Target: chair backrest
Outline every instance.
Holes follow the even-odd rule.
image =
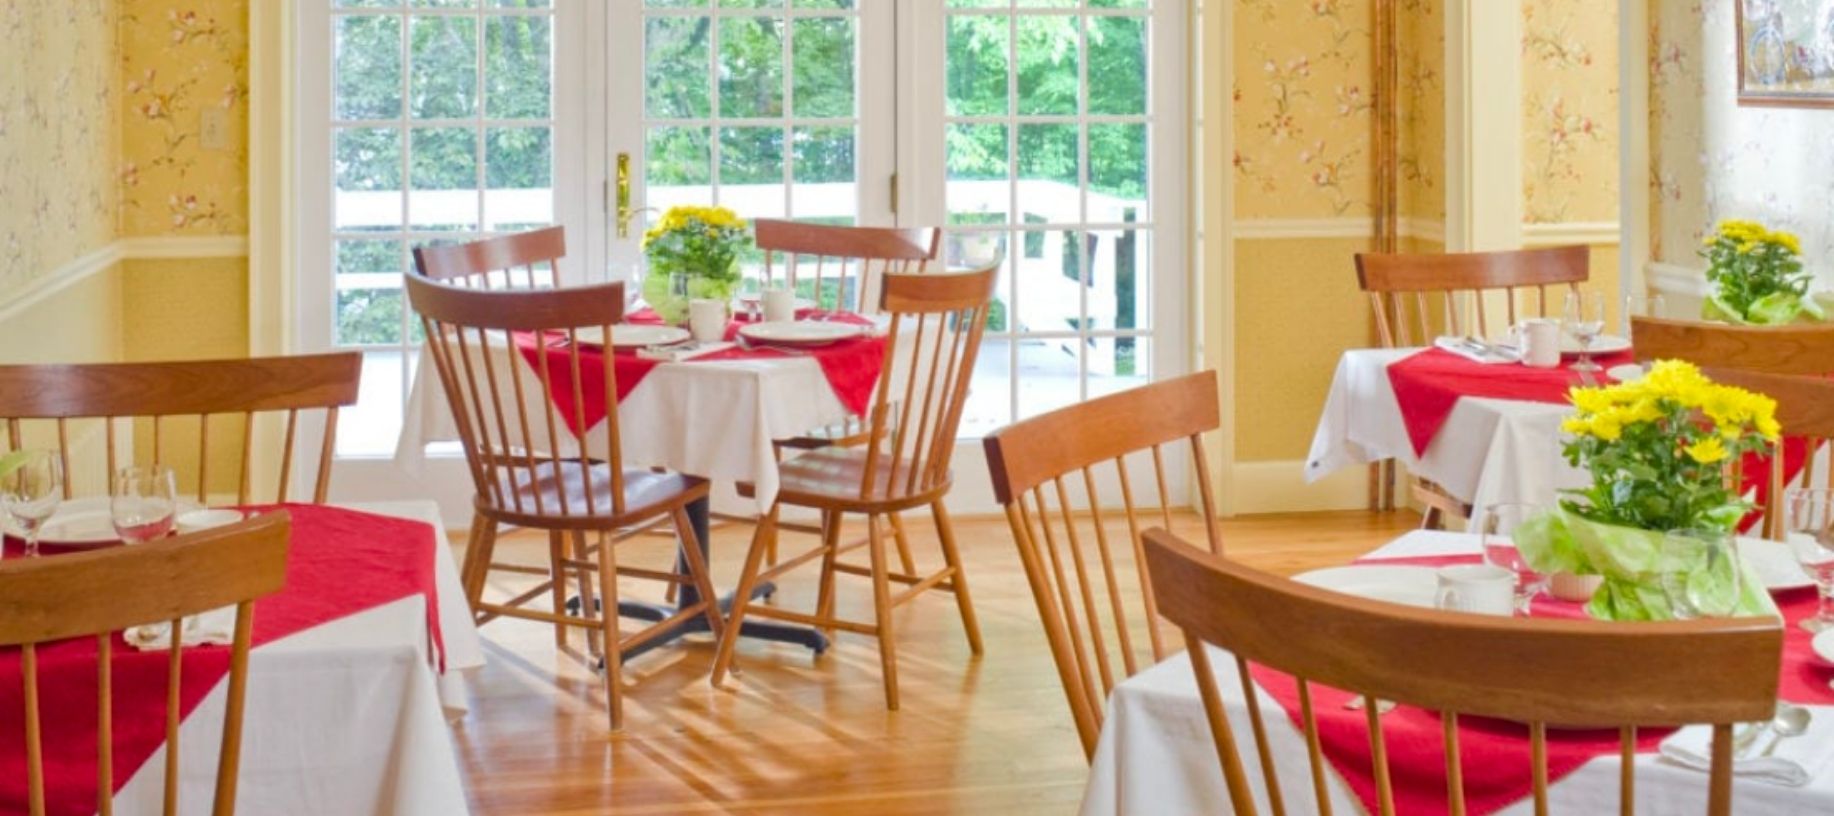
[[[561,289],[482,290],[410,276],[405,281],[410,304],[421,317],[429,349],[455,421],[480,501],[500,511],[545,518],[622,515],[624,504],[615,356],[608,347],[581,347],[580,330],[600,332],[598,342],[609,342],[614,326],[623,318],[624,284],[619,282]],[[586,404],[603,399],[606,433],[583,433],[576,443],[567,427],[587,428]],[[594,494],[608,479],[611,505],[602,507]],[[530,363],[517,343],[533,343],[535,362]],[[563,395],[571,410],[563,416],[554,395]],[[566,501],[565,496],[578,497],[582,504]]]
[[[1816,452],[1834,438],[1834,379],[1817,376],[1798,376],[1733,369],[1708,369],[1702,372],[1719,383],[1739,387],[1771,397],[1777,404],[1776,418],[1786,437],[1802,440],[1805,457],[1798,484],[1803,487],[1834,488],[1834,468],[1816,468]],[[1780,510],[1785,483],[1786,467],[1783,440],[1779,440],[1770,457],[1767,494],[1770,506],[1765,508],[1763,532],[1768,537],[1782,541],[1786,533],[1786,514]]]
[[[328,490],[339,409],[357,402],[362,365],[360,351],[328,354],[204,361],[146,363],[0,366],[0,418],[6,418],[8,450],[24,446],[38,422],[54,423],[56,445],[66,474],[71,474],[72,452],[85,421],[99,422],[104,429],[106,471],[102,484],[115,472],[120,448],[116,419],[145,419],[150,426],[151,454],[149,462],[166,464],[167,436],[196,429],[196,496],[200,502],[208,501],[213,417],[241,415],[241,428],[226,427],[217,440],[240,438],[237,504],[250,502],[255,416],[285,411],[286,423],[275,502],[287,500],[301,411],[323,410],[325,415],[311,500],[323,503]],[[73,478],[65,478],[66,499],[73,493]]]
[[[1747,326],[1654,318],[1637,316],[1631,319],[1631,334],[1638,360],[1682,359],[1706,367],[1794,375],[1834,375],[1834,325]]]
[[[425,246],[413,249],[416,272],[424,277],[461,286],[486,289],[554,287],[559,287],[558,260],[565,255],[564,227],[556,226],[458,244]],[[523,280],[517,281],[519,270]]]
[[[1550,302],[1548,288],[1555,285],[1558,297],[1576,289],[1589,278],[1589,249],[1583,245],[1524,250],[1436,254],[1358,253],[1355,258],[1360,288],[1370,296],[1381,341],[1385,347],[1429,345],[1436,334],[1490,334],[1487,314],[1494,306],[1492,293],[1501,293],[1508,326],[1514,324],[1520,316],[1558,316],[1564,304],[1560,301]],[[1521,292],[1522,308],[1518,309],[1518,290],[1535,289],[1535,310],[1529,311],[1526,292]],[[1465,320],[1465,310],[1475,311],[1475,325]]]
[[[861,498],[906,496],[935,489],[951,479],[949,466],[997,279],[998,264],[971,272],[923,274],[895,273],[883,276],[879,308],[890,316],[885,355],[873,401],[866,418],[868,433],[860,489]]]
[[[1162,614],[1182,630],[1236,814],[1258,812],[1203,643],[1232,652],[1251,716],[1255,745],[1268,789],[1281,788],[1247,667],[1252,661],[1296,678],[1314,789],[1322,811],[1328,787],[1308,684],[1318,683],[1363,695],[1381,814],[1395,812],[1377,700],[1397,701],[1440,712],[1444,725],[1447,791],[1454,813],[1465,812],[1457,720],[1460,714],[1528,723],[1536,812],[1547,810],[1546,724],[1619,728],[1624,770],[1620,780],[1623,813],[1634,812],[1635,727],[1710,723],[1713,727],[1713,757],[1709,786],[1710,814],[1730,814],[1733,723],[1769,720],[1775,712],[1783,634],[1779,620],[1762,618],[1632,623],[1497,617],[1414,608],[1339,594],[1262,573],[1188,545],[1163,529],[1146,532],[1146,560]]]
[[[788,285],[795,289],[803,281],[812,281],[811,296],[819,306],[825,304],[824,280],[834,280],[835,294],[834,308],[864,312],[877,302],[877,286],[886,273],[923,273],[938,254],[942,230],[836,226],[759,218],[752,223],[757,247],[764,252],[766,281],[773,280],[780,265]]]
[[[1172,498],[1167,495],[1163,447],[1188,442],[1197,474],[1205,533],[1212,553],[1222,550],[1200,436],[1220,426],[1218,382],[1215,371],[1204,371],[1090,400],[1005,427],[983,438],[996,498],[1004,507],[1085,753],[1092,757],[1103,719],[1103,704],[1116,683],[1169,654],[1159,630],[1154,594],[1142,564],[1140,510],[1153,504],[1138,502],[1128,473],[1128,456],[1150,451],[1161,524],[1170,528]],[[1099,496],[1097,471],[1114,468],[1128,544],[1111,546],[1105,508],[1114,508],[1113,497]],[[1066,486],[1080,480],[1086,525],[1077,524],[1076,488]],[[1121,588],[1138,582],[1139,614],[1130,614],[1131,596]],[[1141,655],[1134,636],[1144,626],[1150,650]]]
[[[283,511],[232,525],[143,545],[13,561],[0,566],[0,647],[21,646],[24,690],[28,796],[32,814],[45,813],[45,784],[37,664],[37,645],[84,636],[96,637],[98,666],[97,744],[98,748],[97,803],[101,815],[113,812],[111,653],[115,633],[129,626],[164,621],[180,632],[183,617],[232,604],[237,608],[213,813],[224,816],[234,812],[253,600],[280,590],[284,582],[291,519]],[[177,689],[184,649],[170,649],[168,660],[166,722],[167,746],[175,746],[181,714]],[[164,790],[165,814],[177,813],[177,752],[167,751]]]

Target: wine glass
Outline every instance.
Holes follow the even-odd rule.
[[[110,503],[111,518],[116,532],[124,542],[131,545],[149,542],[167,535],[173,528],[177,503],[174,471],[165,465],[123,467],[115,475]]]
[[[1590,352],[1592,344],[1603,330],[1605,323],[1605,301],[1603,293],[1574,290],[1567,293],[1563,320],[1567,333],[1573,336],[1580,346],[1580,360],[1571,366],[1572,371],[1595,372],[1601,368],[1591,360]]]
[[[63,496],[64,476],[61,459],[57,452],[48,450],[29,450],[24,453],[24,458],[13,471],[0,478],[0,498],[3,498],[7,513],[25,534],[25,556],[32,557],[38,556],[38,541],[44,522],[53,515]]]
[[[1626,297],[1621,323],[1623,333],[1626,338],[1633,338],[1632,318],[1637,317],[1661,317],[1664,310],[1665,300],[1661,294],[1633,294]]]
[[[1731,532],[1718,529],[1673,530],[1665,535],[1661,553],[1661,582],[1676,617],[1684,619],[1730,617],[1736,612],[1743,588],[1741,567],[1735,539]]]
[[[1786,491],[1784,498],[1786,540],[1799,563],[1815,580],[1818,586],[1820,602],[1817,615],[1799,622],[1801,627],[1811,632],[1818,632],[1834,627],[1834,489],[1821,488],[1817,489],[1792,488]]]
[[[1537,571],[1527,563],[1513,539],[1515,529],[1538,514],[1541,508],[1531,504],[1499,503],[1486,507],[1481,522],[1480,535],[1486,562],[1509,570],[1516,576],[1515,606],[1518,616],[1527,616],[1533,599],[1548,586],[1549,576]]]

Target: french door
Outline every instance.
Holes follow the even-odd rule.
[[[962,432],[965,438],[1040,412],[1183,370],[1186,348],[1182,211],[1184,0],[307,0],[298,4],[300,213],[296,312],[300,348],[361,348],[366,359],[361,403],[340,418],[336,491],[368,498],[438,494],[449,511],[464,507],[470,489],[455,449],[410,480],[391,463],[422,339],[399,286],[415,246],[501,234],[551,222],[567,226],[568,254],[559,268],[564,281],[627,280],[642,261],[638,238],[656,212],[676,203],[719,203],[744,215],[860,225],[947,226],[947,262],[964,264],[1003,254],[1006,263]],[[982,473],[977,444],[964,444],[957,471],[969,479]],[[967,508],[988,509],[985,492],[969,486]]]

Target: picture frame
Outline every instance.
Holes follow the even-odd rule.
[[[1810,0],[1734,0],[1735,34],[1737,42],[1738,101],[1739,105],[1794,107],[1834,108],[1834,4]]]

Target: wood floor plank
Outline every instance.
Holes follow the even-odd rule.
[[[472,711],[454,729],[475,813],[560,816],[576,814],[925,814],[948,813],[1055,814],[1074,812],[1087,771],[1009,532],[1001,519],[956,519],[956,525],[987,648],[981,659],[971,657],[952,599],[936,592],[897,610],[903,710],[884,711],[877,655],[869,638],[842,634],[836,646],[818,660],[799,647],[745,642],[737,653],[741,673],[721,692],[706,683],[713,652],[710,639],[699,635],[626,664],[625,732],[613,737],[604,730],[603,693],[585,662],[583,638],[574,633],[568,651],[557,653],[547,624],[502,620],[484,626],[488,664],[469,678]],[[1348,512],[1245,517],[1223,523],[1227,552],[1256,567],[1283,574],[1342,563],[1418,525],[1414,514]],[[750,529],[727,524],[714,532],[714,581],[725,588],[734,584]],[[871,613],[869,582],[841,575],[837,610],[865,620]],[[546,557],[545,537],[517,533],[498,544],[503,560],[537,563]],[[666,564],[671,542],[645,536],[620,549],[621,563]],[[814,569],[781,580],[778,601],[795,610],[812,608]],[[908,522],[921,566],[941,563],[932,529],[914,517]],[[660,597],[659,584],[632,581],[620,585],[625,597]],[[1197,518],[1185,512],[1174,519],[1179,532],[1199,538]],[[492,595],[512,592],[522,579],[493,577]]]

